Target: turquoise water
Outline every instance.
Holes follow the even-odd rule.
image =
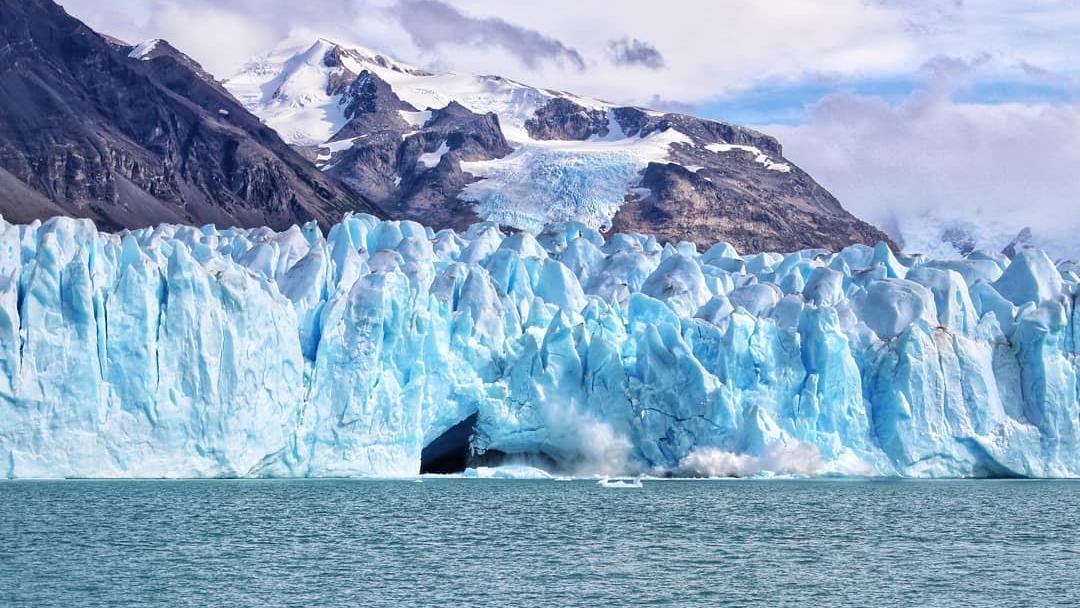
[[[0,606],[751,606],[983,606],[1080,605],[1080,483],[1007,481],[900,482],[896,481],[652,481],[639,490],[601,488],[592,482],[431,479],[423,481],[92,481],[0,483]]]

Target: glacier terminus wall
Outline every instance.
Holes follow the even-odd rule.
[[[563,224],[539,234],[503,234],[494,224],[476,224],[465,233],[349,215],[324,236],[314,224],[283,231],[164,225],[117,234],[100,233],[90,221],[59,218],[29,225],[0,224],[0,477],[398,476],[418,474],[423,450],[466,420],[469,457],[536,463],[570,473],[644,473],[690,475],[751,475],[757,473],[930,476],[1075,476],[1080,474],[1078,266],[1029,249],[1011,259],[979,251],[954,261],[895,256],[886,246],[743,255],[723,242],[701,253],[692,243],[665,245],[639,234],[604,235],[578,224]]]

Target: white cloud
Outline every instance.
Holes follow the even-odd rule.
[[[300,31],[317,32],[378,49],[407,61],[465,72],[502,74],[523,81],[626,102],[643,102],[656,97],[692,103],[751,87],[762,79],[796,78],[807,72],[874,74],[902,68],[917,59],[917,49],[905,31],[905,13],[895,8],[871,5],[859,0],[835,0],[827,4],[782,0],[767,3],[718,4],[707,0],[684,1],[675,8],[659,8],[654,2],[631,0],[617,4],[558,0],[541,3],[494,3],[463,0],[449,3],[462,18],[454,21],[476,36],[455,45],[436,25],[416,22],[425,15],[450,14],[445,11],[408,11],[409,5],[377,0],[337,0],[309,5],[283,0],[62,0],[68,10],[99,30],[135,41],[163,36],[219,76],[228,76],[258,52]],[[655,49],[665,59],[663,67],[617,62],[610,53],[610,40],[633,38]],[[561,49],[562,61],[532,61],[524,53],[546,48]],[[507,52],[507,44],[516,39],[522,44],[521,52]],[[582,70],[574,55],[579,54],[587,69]],[[414,5],[432,7],[438,3],[424,1]]]
[[[973,56],[986,53],[998,59],[1002,65],[1011,65],[1024,61],[1054,70],[1075,71],[1077,67],[1074,59],[1078,42],[1076,35],[1080,30],[1080,4],[1072,0],[1041,0],[1037,2],[1017,2],[1013,0],[979,0],[975,2],[927,2],[920,0],[876,0],[879,4],[903,11],[907,16],[909,30],[928,56],[940,54],[956,56]]]
[[[844,94],[829,96],[814,105],[803,124],[758,127],[783,141],[786,156],[799,164],[839,198],[850,211],[906,239],[909,249],[927,249],[940,229],[952,222],[964,222],[983,247],[1002,248],[1023,226],[1029,226],[1059,254],[1079,254],[1080,248],[1071,244],[1080,225],[1080,137],[1080,107],[1072,103],[994,104],[956,102],[954,93],[963,85],[952,71],[948,77],[941,75],[900,103],[891,105],[878,98]]]
[[[516,79],[621,102],[645,103],[655,97],[688,103],[697,102],[747,89],[764,80],[799,78],[809,72],[834,72],[846,74],[882,74],[910,64],[917,50],[905,30],[904,14],[896,9],[869,5],[859,0],[837,0],[827,3],[784,1],[764,3],[718,3],[705,0],[682,2],[668,9],[642,0],[621,1],[617,6],[608,3],[555,0],[543,3],[496,4],[472,0],[454,3],[470,14],[485,16],[499,15],[539,30],[578,50],[590,68],[582,72],[547,62],[528,70],[511,59],[494,53],[476,53],[463,58],[471,71],[504,74]],[[664,58],[664,68],[654,69],[644,65],[615,65],[609,50],[610,40],[625,37],[638,39],[655,48]]]
[[[1053,0],[1022,6],[1010,1],[931,3],[908,0],[833,0],[824,3],[796,0],[744,3],[718,3],[712,0],[686,0],[665,8],[650,0],[625,0],[617,4],[568,0],[494,3],[486,0],[328,0],[305,4],[292,0],[61,0],[68,10],[100,30],[133,41],[164,36],[220,77],[228,76],[256,54],[286,38],[317,33],[374,48],[412,63],[464,72],[497,73],[526,82],[624,102],[644,103],[655,98],[690,104],[729,96],[764,82],[791,82],[820,74],[847,80],[911,73],[933,56],[991,57],[1000,70],[1023,64],[1050,71],[1076,75],[1079,69],[1071,59],[1080,48],[1080,6],[1069,0]],[[662,67],[616,61],[611,52],[611,40],[635,39],[655,50],[664,59]],[[462,40],[454,42],[453,31],[464,32]]]

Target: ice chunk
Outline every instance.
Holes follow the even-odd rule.
[[[783,295],[782,290],[775,285],[767,283],[747,285],[734,290],[728,295],[733,306],[741,307],[751,314],[757,316],[764,316],[773,308]]]
[[[680,253],[676,253],[665,259],[646,280],[641,288],[643,293],[666,303],[680,316],[692,316],[698,308],[710,299],[711,294],[706,285],[704,276],[700,268],[694,260]]]
[[[954,271],[925,267],[921,267],[913,270],[907,274],[908,279],[929,288],[933,294],[938,321],[941,325],[961,333],[973,332],[976,321],[975,308],[970,298],[966,284],[960,274]]]
[[[936,308],[932,294],[923,286],[915,282],[901,279],[885,279],[872,282],[856,301],[860,319],[881,339],[889,339],[897,337],[913,323],[920,320],[927,322],[931,326],[937,325]]]
[[[820,267],[813,270],[803,292],[806,298],[818,306],[834,306],[841,302],[844,296],[843,288],[845,275],[841,272]]]
[[[1016,305],[1020,305],[1030,302],[1037,304],[1060,297],[1062,293],[1063,285],[1060,274],[1051,260],[1040,250],[1028,249],[1017,254],[1002,275],[994,284],[995,289],[1004,297]]]

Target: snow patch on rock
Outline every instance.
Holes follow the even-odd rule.
[[[786,173],[791,171],[790,165],[780,162],[775,162],[767,155],[757,148],[752,146],[721,143],[715,143],[704,146],[706,150],[716,153],[724,153],[735,151],[748,152],[753,155],[754,162],[761,164],[768,170]]]

